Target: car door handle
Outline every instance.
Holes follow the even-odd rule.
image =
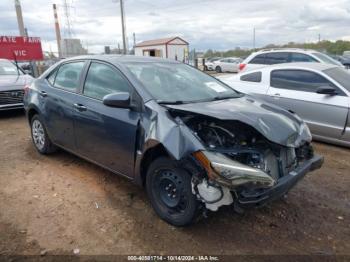
[[[280,94],[278,93],[276,93],[273,95],[274,99],[279,99],[280,98]]]
[[[87,109],[87,107],[81,104],[77,103],[76,102],[73,106],[79,111],[86,111]]]
[[[40,96],[43,97],[47,97],[47,92],[43,91],[40,91]]]

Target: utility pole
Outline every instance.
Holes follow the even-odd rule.
[[[256,35],[255,30],[255,26],[253,29],[253,50],[255,51],[256,40],[256,36],[255,33]]]
[[[55,24],[56,38],[58,50],[58,57],[60,58],[62,56],[61,47],[61,36],[59,23],[58,19],[57,10],[56,4],[53,4],[54,18]]]
[[[26,36],[25,31],[23,19],[21,7],[20,1],[19,0],[15,0],[15,7],[17,18],[18,25],[20,36]]]
[[[136,43],[136,35],[134,31],[133,36],[133,46],[135,49]]]
[[[68,0],[64,0],[63,2],[64,6],[64,11],[66,26],[66,30],[67,38],[72,38],[72,27],[70,17],[70,11],[71,5],[66,1]]]
[[[318,41],[320,44],[321,40],[321,34],[318,34]]]
[[[125,1],[121,0],[120,1],[121,16],[122,30],[123,46],[123,54],[127,54],[126,35],[125,19],[124,6],[124,2]]]

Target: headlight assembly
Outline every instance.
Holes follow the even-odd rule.
[[[250,183],[258,185],[261,187],[270,187],[275,184],[275,180],[270,176],[263,171],[262,170],[245,165],[231,159],[222,154],[213,152],[205,151],[197,151],[194,155],[197,159],[207,171],[209,177],[232,187],[234,187]]]

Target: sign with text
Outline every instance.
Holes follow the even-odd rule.
[[[5,58],[5,59],[21,61],[38,60],[43,60],[43,54],[41,45],[41,41],[39,37],[29,37],[7,36],[0,36],[0,58]]]

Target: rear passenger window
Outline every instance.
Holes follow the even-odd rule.
[[[265,64],[265,54],[261,54],[259,55],[258,55],[252,59],[249,63],[250,64]]]
[[[255,73],[246,74],[241,76],[240,79],[241,81],[254,82],[261,82],[262,74],[261,72],[253,72]]]
[[[293,62],[318,62],[315,59],[308,55],[307,55],[300,53],[292,53],[291,60]]]
[[[83,90],[84,95],[97,99],[102,100],[104,96],[114,93],[119,92],[130,92],[131,88],[128,82],[122,75],[120,72],[108,65],[96,62],[92,62],[89,69],[84,86],[84,92]]]
[[[275,64],[286,63],[288,62],[289,54],[290,53],[284,52],[274,52],[272,53],[267,53],[265,57],[265,64],[271,65]]]
[[[79,82],[80,76],[84,66],[85,62],[81,61],[83,62],[73,62],[61,65],[58,71],[54,82],[54,86],[58,88],[64,89],[70,91],[76,92],[79,86]]]
[[[271,86],[277,88],[284,89],[288,89],[307,92],[316,92],[317,89],[322,86],[330,86],[338,88],[335,86],[324,77],[316,73],[308,71],[302,70],[275,70],[271,72]]]

